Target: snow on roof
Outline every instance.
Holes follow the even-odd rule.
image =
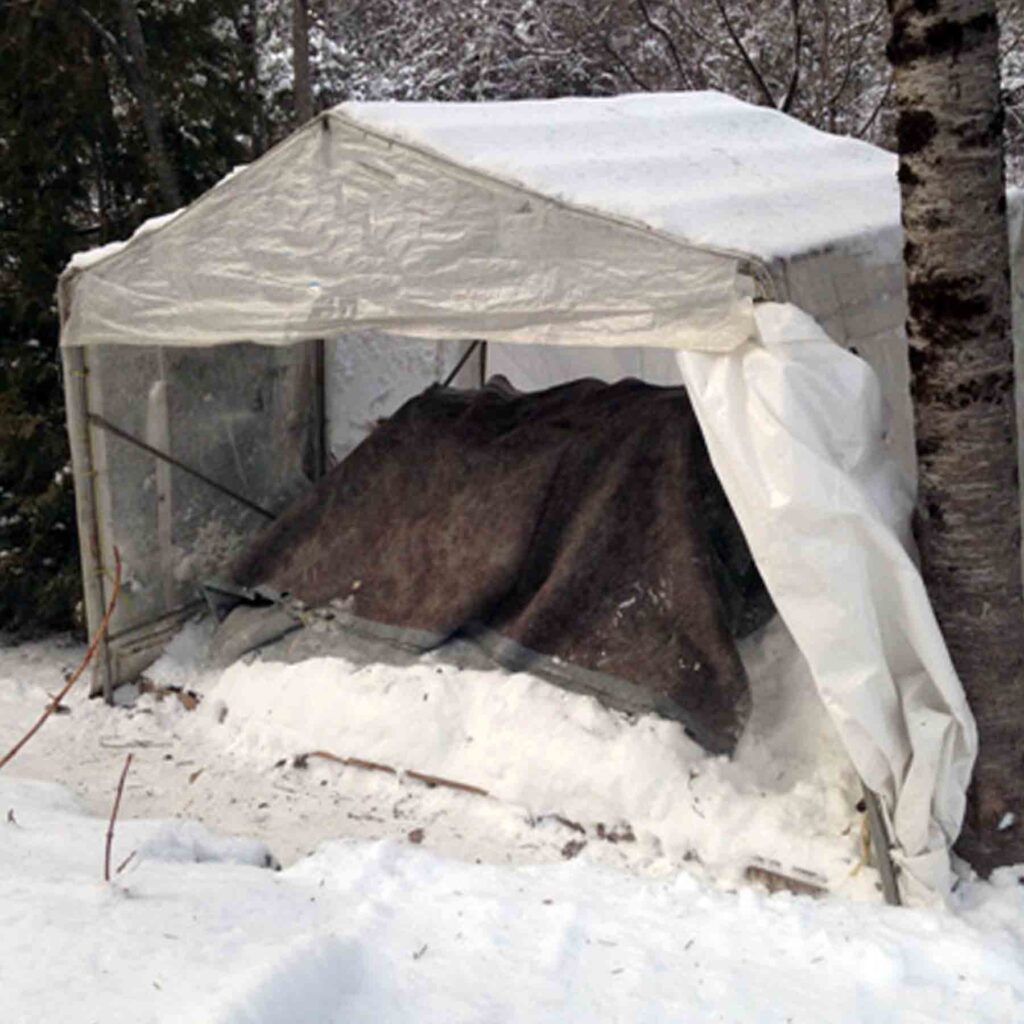
[[[123,250],[128,244],[157,230],[174,221],[188,207],[182,207],[175,210],[144,220],[128,239],[111,242],[89,249],[73,253],[66,269],[82,271]],[[211,187],[219,188],[246,168],[248,164],[237,165]]]
[[[882,259],[898,259],[900,240],[899,203],[895,156],[870,144],[818,131],[782,113],[711,91],[625,95],[616,97],[464,103],[438,102],[347,102],[331,111],[373,131],[432,150],[451,161],[581,207],[634,220],[689,242],[770,260],[852,243],[860,250],[874,248]],[[73,255],[70,267],[81,271],[124,248],[127,242],[117,242]],[[132,237],[140,237],[172,220],[179,211],[146,221]],[[218,183],[218,188],[245,168],[239,166]]]
[[[77,252],[73,254],[68,264],[68,269],[84,270],[121,251],[131,242],[155,231],[177,218],[184,208],[180,208],[171,212],[150,218],[143,222],[127,240],[110,242],[94,248]]]
[[[340,104],[334,112],[377,132],[433,150],[447,159],[573,204],[629,218],[691,242],[769,259],[792,256],[831,245],[883,238],[895,256],[899,245],[899,196],[894,155],[866,143],[818,131],[782,113],[709,91],[484,103],[354,102]]]

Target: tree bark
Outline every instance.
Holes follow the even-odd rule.
[[[1006,214],[996,0],[888,0],[893,25],[887,54],[893,64],[909,313],[908,325],[919,473],[917,531],[925,579],[942,630],[978,723],[980,749],[958,851],[983,875],[1000,865],[1024,861],[1024,600],[1022,592],[1009,256]]]
[[[71,10],[83,21],[110,52],[123,71],[129,89],[140,106],[149,155],[155,177],[165,204],[172,210],[181,207],[183,203],[176,170],[167,153],[159,105],[151,85],[143,33],[134,0],[118,0],[124,42],[108,29],[77,0],[69,0]]]
[[[269,136],[266,106],[261,95],[259,68],[260,13],[259,0],[249,0],[237,9],[235,26],[240,40],[244,62],[246,85],[252,104],[252,134],[250,146],[250,162],[255,160],[267,149]]]
[[[293,52],[293,82],[295,117],[296,127],[300,127],[313,117],[313,103],[309,56],[309,29],[308,0],[293,0],[292,38]]]
[[[144,38],[135,0],[120,0],[120,16],[129,62],[135,74],[129,76],[129,83],[140,105],[147,143],[155,174],[165,203],[173,210],[183,205],[180,187],[174,166],[168,155],[164,137],[162,119],[157,99],[152,89]]]

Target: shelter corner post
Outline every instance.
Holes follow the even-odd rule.
[[[94,633],[103,617],[106,601],[95,488],[95,470],[88,417],[88,367],[84,348],[79,346],[61,347],[68,436],[71,456],[85,613],[88,632]],[[107,640],[103,636],[97,651],[90,688],[90,696],[102,695],[109,701],[112,695],[112,683]]]
[[[329,467],[329,439],[327,417],[327,383],[326,360],[326,340],[321,337],[312,341],[312,351],[314,386],[314,413],[315,419],[313,432],[314,444],[314,467],[315,479],[319,480],[326,474]]]

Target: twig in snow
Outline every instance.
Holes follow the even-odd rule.
[[[755,862],[748,865],[744,872],[745,880],[762,885],[770,894],[785,891],[798,895],[803,895],[820,898],[829,892],[824,878],[798,868],[792,868],[788,874],[767,864]],[[805,877],[795,877],[798,873]]]
[[[342,757],[328,751],[317,750],[297,755],[293,759],[293,767],[305,769],[308,765],[308,758],[315,757],[343,765],[395,775],[399,774],[398,770],[391,766],[354,757]],[[490,795],[486,790],[473,785],[413,770],[407,770],[400,774],[432,787],[442,787],[485,797]]]
[[[115,871],[115,875],[120,875],[128,865],[136,856],[138,851],[134,849],[120,864]]]
[[[22,738],[0,759],[0,769],[6,766],[35,734],[49,717],[60,707],[61,703],[90,662],[100,642],[105,634],[119,594],[121,581],[121,559],[118,549],[114,547],[115,565],[115,578],[110,600],[103,618],[92,639],[79,666],[68,678],[63,688],[53,697],[41,716]]]
[[[573,831],[586,836],[586,829],[582,824],[557,813],[550,813],[548,814],[542,814],[536,817],[528,817],[527,822],[531,827],[535,827],[540,824],[546,821],[554,821]]]
[[[407,776],[430,786],[438,786],[482,796],[489,796],[488,792],[480,787],[412,770],[407,770],[403,773]]]
[[[111,877],[110,870],[110,861],[115,823],[123,792],[125,782],[132,760],[133,755],[129,753],[126,757],[125,763],[119,780],[106,836],[104,863],[104,881],[109,882]]]

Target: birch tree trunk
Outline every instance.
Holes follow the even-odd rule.
[[[296,127],[300,127],[313,117],[313,104],[309,54],[309,25],[308,0],[293,0],[292,38],[293,52],[293,78],[295,121]]]
[[[958,851],[984,875],[998,865],[1024,861],[1024,638],[1009,259],[1006,217],[996,0],[888,0],[893,24],[887,53],[893,66],[909,310],[908,328],[919,467],[918,535],[925,579],[941,626],[979,726],[980,752]]]

